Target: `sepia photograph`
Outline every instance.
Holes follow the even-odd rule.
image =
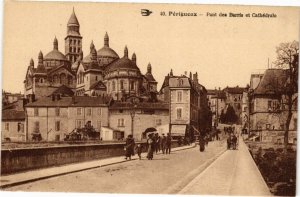
[[[218,5],[168,3],[74,2],[5,1],[3,5],[2,76],[1,170],[0,190],[8,195],[18,192],[40,192],[112,194],[193,195],[242,196],[296,196],[298,97],[298,77],[300,8],[288,6]]]

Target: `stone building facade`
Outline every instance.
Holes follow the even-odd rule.
[[[171,69],[170,75],[166,76],[159,95],[159,99],[170,103],[170,131],[172,136],[186,136],[192,138],[197,135],[202,131],[204,132],[211,125],[207,125],[208,121],[208,110],[207,92],[204,86],[200,85],[198,81],[198,76],[196,72],[193,76],[190,72],[190,78],[184,75],[180,76],[174,76]]]
[[[259,137],[256,139],[264,142],[283,143],[284,139],[284,135],[285,123],[287,116],[287,106],[285,96],[283,92],[282,92],[284,85],[288,79],[287,70],[279,69],[267,69],[263,75],[259,83],[255,89],[250,89],[249,104],[250,133],[254,134]],[[292,109],[293,111],[292,117],[289,128],[289,143],[293,143],[296,141],[297,121],[297,105],[295,104]]]
[[[40,133],[42,137],[42,140],[51,141],[59,141],[63,140],[66,134],[68,134],[76,128],[81,128],[89,122],[97,131],[100,131],[102,126],[108,126],[108,104],[110,99],[103,97],[78,97],[62,97],[61,98],[49,97],[42,98],[34,102],[26,104],[26,109],[27,119],[26,118],[27,131],[26,132],[27,140],[31,140],[32,133]]]

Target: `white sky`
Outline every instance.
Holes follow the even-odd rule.
[[[130,58],[134,51],[137,56],[137,63],[143,74],[146,72],[147,64],[151,61],[153,74],[158,83],[159,90],[164,78],[172,68],[175,75],[179,75],[187,71],[198,72],[199,82],[208,89],[216,87],[237,86],[245,86],[249,81],[251,72],[261,69],[266,69],[269,57],[271,63],[276,58],[275,49],[279,43],[299,40],[299,8],[286,7],[214,6],[203,5],[131,4],[70,3],[30,3],[22,2],[15,3],[9,2],[4,8],[4,26],[3,35],[4,39],[3,58],[3,89],[8,91],[15,92],[23,91],[23,83],[30,58],[33,58],[36,66],[38,53],[41,49],[44,55],[52,50],[55,34],[59,43],[59,50],[64,53],[64,39],[66,35],[66,25],[74,6],[80,25],[80,32],[83,37],[83,48],[84,56],[88,55],[91,40],[93,40],[97,50],[103,46],[103,38],[106,30],[110,37],[110,45],[122,58],[124,46],[128,46]],[[159,15],[161,11],[197,12],[206,15],[207,12],[259,13],[275,13],[277,18],[227,18],[199,16],[195,17],[163,17]],[[154,13],[148,17],[141,16],[140,10],[144,8],[150,9]]]

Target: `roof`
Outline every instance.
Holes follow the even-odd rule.
[[[53,92],[51,95],[55,94],[59,94],[63,96],[73,96],[74,94],[74,92],[68,87],[64,85],[61,86],[54,91]]]
[[[19,111],[12,109],[8,109],[6,110],[2,110],[2,121],[15,120],[25,120],[25,111]]]
[[[119,56],[114,50],[107,46],[103,46],[102,48],[97,51],[97,56],[100,57],[110,57],[114,58],[119,59]]]
[[[105,84],[101,81],[99,81],[95,82],[95,83],[91,85],[90,89],[93,90],[93,89],[96,90],[106,90],[106,88]]]
[[[267,69],[265,72],[263,77],[258,85],[256,89],[254,89],[254,94],[275,94],[280,93],[283,91],[285,82],[286,82],[287,78],[287,70],[281,69]]]
[[[151,73],[148,72],[144,75],[146,79],[150,82],[156,82],[156,81]]]
[[[161,109],[168,110],[169,108],[169,103],[161,102],[141,102],[136,104],[135,109]],[[114,101],[112,105],[108,108],[113,109],[131,109],[133,108],[133,104],[129,102],[124,102]]]
[[[230,94],[243,94],[243,93],[245,89],[245,87],[240,87],[236,86],[238,87],[227,87],[223,89],[223,91],[228,92]]]
[[[107,106],[110,100],[112,100],[108,97],[106,97],[98,96],[100,97],[80,96],[76,96],[72,97],[61,97],[60,99],[52,101],[52,97],[47,97],[41,98],[34,102],[30,103],[27,104],[26,107],[90,107]]]
[[[64,54],[57,50],[58,49],[53,49],[52,51],[47,54],[46,55],[44,58],[44,60],[58,60],[67,61],[67,59]]]
[[[74,8],[73,11],[69,19],[68,24],[69,25],[75,25],[79,26],[79,23],[75,13]]]
[[[123,58],[117,60],[113,62],[108,66],[108,70],[111,71],[117,70],[120,69],[134,69],[139,71],[139,69],[135,62],[134,62],[127,57],[123,57]]]
[[[170,77],[169,80],[169,84],[170,88],[176,88],[178,87],[183,88],[181,87],[191,88],[191,85],[189,81],[189,78],[188,78],[184,76],[182,77]]]
[[[218,98],[225,99],[226,97],[226,93],[222,90],[212,89],[214,90],[210,89],[208,90],[207,91],[207,95],[212,95],[212,98]]]

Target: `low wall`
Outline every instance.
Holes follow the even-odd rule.
[[[98,159],[102,159],[112,157],[120,156],[124,155],[124,144],[122,143],[114,144],[96,144],[64,146],[51,147],[29,148],[23,148],[7,150],[3,149],[1,151],[1,174],[9,174],[29,170],[47,167],[56,166],[73,163],[93,160]],[[172,141],[172,148],[176,147],[178,146],[176,141]],[[144,153],[146,150],[146,144],[142,142],[144,149]]]

